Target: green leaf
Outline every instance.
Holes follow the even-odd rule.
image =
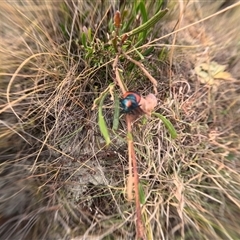
[[[135,48],[136,53],[137,53],[141,60],[144,60],[144,56]]]
[[[177,137],[177,133],[171,122],[162,115],[158,113],[154,112],[153,111],[152,115],[157,117],[162,120],[162,121],[168,130],[172,138],[175,139]]]
[[[119,116],[120,112],[119,105],[119,99],[117,95],[115,95],[114,100],[114,112],[113,125],[112,129],[115,130],[117,130],[119,125]]]
[[[86,49],[87,47],[86,34],[83,32],[81,35],[81,42]]]
[[[111,141],[109,135],[107,125],[103,116],[102,105],[103,107],[104,100],[109,92],[112,96],[113,89],[115,85],[116,84],[112,83],[102,92],[101,92],[100,96],[94,100],[93,106],[92,109],[93,110],[95,109],[97,105],[99,105],[98,110],[98,123],[101,133],[103,136],[105,140],[107,145],[109,145]]]
[[[109,145],[111,141],[110,138],[106,122],[105,121],[102,110],[103,103],[105,98],[106,98],[108,92],[105,92],[101,97],[98,110],[98,123],[101,133],[103,136],[105,140],[107,146],[108,145]]]
[[[141,54],[144,56],[149,56],[154,50],[154,46],[152,46],[148,48]]]
[[[160,61],[164,61],[167,57],[168,56],[167,53],[167,48],[165,47],[163,47],[158,57],[158,58]]]
[[[137,9],[137,11],[140,10],[143,21],[143,23],[147,22],[148,18],[147,13],[144,2],[142,1],[138,4]]]
[[[145,6],[145,5],[142,0],[138,5],[137,7],[137,11],[139,10],[141,13],[142,20],[143,24],[147,22],[148,21],[148,17],[147,12]],[[148,29],[147,29],[143,31],[139,34],[138,39],[136,46],[138,46],[142,44],[145,40],[147,36]]]
[[[87,49],[87,52],[85,56],[86,59],[88,59],[92,58],[94,53],[94,49],[90,47],[87,47],[86,51]]]
[[[143,187],[141,183],[140,182],[138,187],[139,189],[139,196],[140,202],[141,204],[145,204],[146,200],[144,191]]]
[[[125,34],[129,35],[127,36],[132,36],[140,33],[146,31],[144,30],[148,30],[149,28],[154,26],[168,11],[168,9],[163,9],[165,10],[161,10],[157,13],[151,18],[146,22],[140,26]]]
[[[61,23],[60,22],[60,27],[65,37],[69,36],[68,35],[67,32],[65,28],[65,25]]]

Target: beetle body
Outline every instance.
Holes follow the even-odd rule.
[[[122,100],[121,98],[120,101],[120,105],[123,110],[123,113],[132,113],[140,107],[139,103],[141,99],[141,97],[138,93],[131,91],[127,91],[123,96]]]

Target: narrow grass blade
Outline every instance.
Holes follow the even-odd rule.
[[[143,20],[143,23],[147,22],[148,18],[147,13],[144,2],[142,1],[138,4],[137,8],[137,12],[138,10],[142,13],[141,14]]]
[[[108,145],[109,145],[111,141],[110,138],[106,122],[103,115],[102,108],[105,97],[106,99],[107,93],[106,91],[101,97],[98,110],[98,122],[99,128],[105,140],[107,146]]]
[[[142,61],[144,58],[144,56],[135,48],[135,49],[136,52]]]
[[[149,29],[149,28],[153,26],[168,12],[168,9],[163,9],[165,10],[162,10],[157,13],[145,23],[138,27],[127,33],[125,33],[129,36],[135,35],[140,33],[144,31]]]
[[[142,1],[138,4],[137,11],[139,10],[140,11],[143,23],[143,24],[147,22],[148,20],[147,12],[145,6],[144,2]],[[135,46],[137,46],[143,42],[145,41],[147,35],[148,29],[146,29],[140,33],[138,39],[138,44]]]
[[[84,32],[81,34],[81,42],[85,48],[87,48],[87,44],[86,35]]]
[[[112,129],[115,130],[117,130],[119,125],[119,118],[120,112],[119,103],[119,99],[117,95],[115,95],[114,100],[114,112],[113,125]]]
[[[171,122],[162,115],[158,113],[153,112],[152,115],[157,117],[162,120],[162,121],[168,130],[172,138],[175,139],[177,137],[177,133]]]
[[[154,51],[154,47],[152,46],[148,48],[141,54],[144,56],[148,56]]]
[[[164,4],[165,6],[164,1],[166,0],[158,0],[155,2],[156,6],[155,4],[156,12],[156,13],[162,8],[164,8]]]
[[[140,182],[138,187],[139,189],[139,194],[140,202],[141,204],[145,204],[146,200],[144,191],[143,187],[141,183]]]

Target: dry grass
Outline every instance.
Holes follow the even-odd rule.
[[[15,2],[11,4],[1,1],[0,6],[1,27],[0,50],[1,56],[0,77],[0,164],[0,239],[133,239],[135,235],[135,205],[125,199],[125,189],[128,170],[126,143],[126,129],[124,118],[120,118],[120,127],[117,133],[111,131],[112,145],[106,149],[97,124],[97,109],[92,110],[93,102],[107,87],[113,80],[112,64],[115,56],[114,51],[103,47],[102,43],[107,43],[111,19],[117,7],[108,2],[104,4],[78,1],[41,1],[35,4],[29,1],[22,4]],[[153,30],[148,42],[141,45],[139,50],[154,45],[154,52],[142,61],[144,65],[158,81],[159,103],[157,110],[172,122],[178,133],[178,138],[174,141],[158,118],[141,119],[135,123],[133,131],[140,176],[142,204],[142,213],[148,239],[239,239],[240,189],[240,168],[239,111],[240,107],[239,86],[240,73],[238,68],[240,44],[238,20],[239,6],[219,15],[215,14],[226,6],[213,3],[208,6],[195,1],[179,9],[181,20],[176,27],[178,16],[177,3],[169,5],[171,11],[160,31]],[[195,65],[200,62],[213,60],[229,66],[228,70],[237,81],[221,82],[217,88],[201,84],[193,71]],[[152,86],[139,69],[126,60],[120,60],[125,82],[128,87],[145,95],[151,91]],[[85,28],[92,28],[94,34],[92,44],[88,49],[83,47],[79,40]],[[105,103],[104,113],[110,129],[112,125],[114,103],[109,99]],[[207,16],[206,11],[213,16],[206,21],[200,21]],[[230,25],[229,30],[220,26],[219,22],[223,25]],[[137,59],[138,55],[132,51],[131,57]],[[118,96],[121,92],[115,87],[115,92]],[[169,35],[174,27],[175,34]]]

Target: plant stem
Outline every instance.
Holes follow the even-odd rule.
[[[130,177],[132,174],[132,170],[133,170],[134,176],[134,186],[135,198],[136,212],[136,216],[137,234],[137,238],[144,239],[144,227],[142,221],[141,208],[140,204],[139,191],[138,187],[139,185],[139,180],[137,168],[137,163],[134,148],[132,137],[131,117],[131,116],[127,114],[126,116],[127,128],[128,139],[129,159],[129,165],[133,166],[133,169],[128,169],[130,170],[129,171]]]

